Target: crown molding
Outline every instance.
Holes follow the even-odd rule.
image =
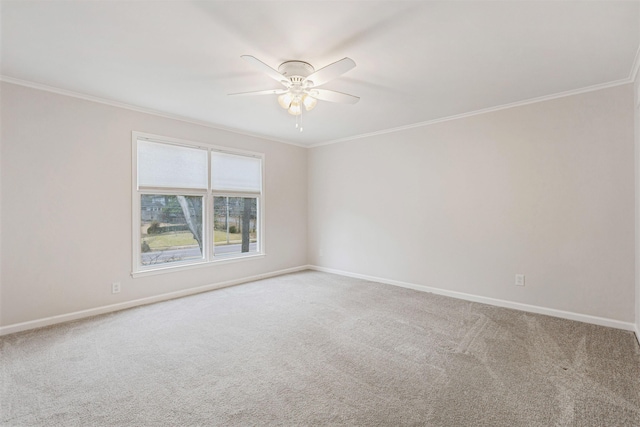
[[[605,89],[631,83],[636,79],[640,66],[640,48],[636,55],[630,76],[624,79],[544,96],[464,113],[416,123],[343,138],[310,144],[303,144],[269,137],[222,126],[207,122],[146,108],[94,96],[71,91],[7,76],[0,74],[0,81],[63,95],[143,113],[175,120],[223,131],[304,148],[312,148],[376,136],[422,127],[512,108]]]
[[[226,127],[205,121],[193,119],[182,116],[151,109],[94,96],[33,82],[15,78],[4,75],[0,75],[0,81],[21,86],[58,94],[84,100],[138,112],[193,124],[209,128],[270,141],[292,145],[304,148],[309,147],[306,145],[252,133],[233,128]]]
[[[439,123],[455,120],[512,108],[533,104],[566,97],[591,92],[627,84],[634,82],[629,78],[619,80],[587,87],[529,99],[473,111],[456,115],[448,116],[436,119],[378,131],[353,136],[309,145],[308,148],[312,148],[344,142],[375,136],[398,132],[411,129],[433,125]]]

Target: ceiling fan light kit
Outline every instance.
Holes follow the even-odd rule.
[[[289,114],[296,116],[296,127],[302,133],[302,128],[299,123],[299,117],[302,113],[302,105],[307,112],[312,110],[317,104],[318,99],[330,102],[354,104],[359,101],[359,97],[325,89],[317,89],[317,87],[343,74],[356,66],[355,62],[349,58],[344,58],[316,71],[312,65],[303,61],[286,61],[279,66],[277,71],[253,56],[243,54],[242,58],[284,86],[285,89],[273,89],[249,92],[229,94],[235,96],[277,94],[279,106],[287,110]]]
[[[311,111],[317,104],[317,99],[313,97],[312,96],[313,92],[312,92],[308,95],[303,96],[302,101],[305,107],[306,111]]]

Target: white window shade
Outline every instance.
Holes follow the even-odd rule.
[[[172,145],[138,140],[137,156],[138,166],[138,187],[156,187],[198,189],[207,189],[208,170],[207,159],[207,150]]]
[[[261,159],[253,157],[229,154],[220,152],[212,152],[212,164],[211,169],[212,189],[216,191],[236,191],[260,193],[262,184]]]

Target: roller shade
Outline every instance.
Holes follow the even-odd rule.
[[[157,187],[199,189],[207,189],[208,172],[207,157],[207,150],[172,145],[146,141],[138,140],[137,150],[138,172],[138,187]]]
[[[211,173],[212,185],[212,189],[216,191],[235,191],[261,193],[262,184],[261,159],[258,158],[219,152],[212,152],[211,156],[212,160]]]

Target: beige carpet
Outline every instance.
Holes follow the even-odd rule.
[[[1,338],[0,424],[4,426],[29,426],[346,425],[375,426],[425,425],[432,426],[640,426],[640,350],[633,333],[453,299],[355,279],[307,271]]]

